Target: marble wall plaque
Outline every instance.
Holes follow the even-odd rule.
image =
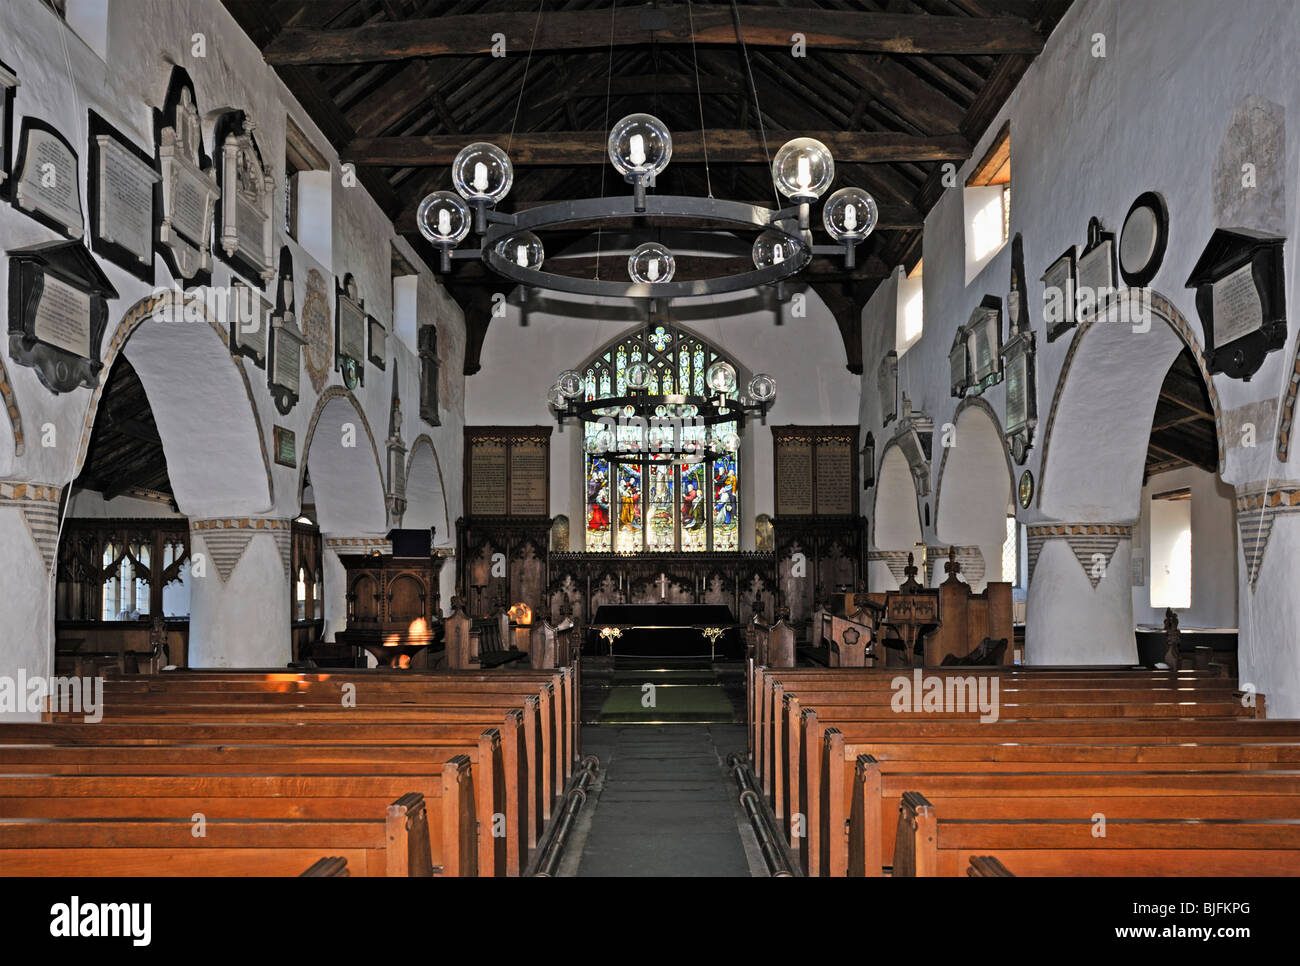
[[[365,313],[359,305],[349,297],[340,295],[338,307],[338,353],[359,362],[365,360],[366,330]]]
[[[37,339],[83,358],[90,358],[91,324],[91,295],[50,275],[46,275],[35,313],[33,330]]]
[[[266,366],[272,305],[260,292],[239,280],[234,278],[228,305],[227,327],[230,334],[232,352],[250,357],[260,369]]]
[[[367,316],[367,325],[369,332],[369,350],[368,357],[370,362],[381,369],[386,369],[386,357],[387,329],[381,321],[371,316]]]
[[[14,202],[17,207],[61,231],[70,238],[81,238],[84,232],[79,186],[77,154],[60,135],[44,123],[29,118],[24,121],[23,135],[20,144],[20,160],[15,178]]]
[[[153,280],[154,214],[154,192],[161,178],[150,158],[92,110],[89,115],[89,138],[91,241],[95,252],[149,283]]]
[[[1262,303],[1253,275],[1252,263],[1248,262],[1212,284],[1212,299],[1215,345],[1225,345],[1260,328],[1264,320]]]
[[[158,160],[161,177],[161,208],[158,233],[161,250],[176,275],[191,281],[211,271],[211,235],[216,203],[221,193],[210,165],[204,156],[200,120],[192,89],[183,70],[179,67],[174,70],[166,104],[158,116]]]
[[[1072,247],[1051,264],[1041,277],[1044,287],[1043,314],[1048,342],[1054,341],[1076,325],[1075,253]]]
[[[13,109],[14,91],[20,84],[17,75],[0,61],[0,186],[4,185],[10,175],[10,135],[13,118]]]
[[[254,136],[254,124],[240,111],[224,114],[216,125],[214,136],[220,145],[221,197],[220,239],[222,256],[236,269],[268,281],[274,276],[274,228],[273,211],[274,180],[267,172]]]

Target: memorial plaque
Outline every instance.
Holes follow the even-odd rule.
[[[297,467],[296,446],[296,435],[292,430],[275,424],[273,428],[275,459],[276,464],[293,468]]]
[[[1044,286],[1043,313],[1048,343],[1054,341],[1077,324],[1075,270],[1075,253],[1072,247],[1050,265],[1041,278]]]
[[[381,369],[386,369],[386,345],[388,332],[384,324],[373,316],[367,316],[367,324],[369,332],[369,361]]]
[[[853,480],[854,466],[854,451],[851,442],[823,440],[817,443],[815,461],[816,499],[815,512],[820,515],[849,515],[853,514],[854,492]]]
[[[33,320],[33,330],[36,338],[49,345],[55,346],[80,357],[90,358],[90,321],[91,295],[52,276],[46,275]]]
[[[966,327],[970,375],[970,391],[977,395],[1002,380],[1001,361],[1001,321],[1000,300],[991,296],[986,296],[979,307],[974,310]]]
[[[84,232],[77,154],[71,145],[47,123],[31,118],[24,118],[13,194],[15,207],[71,239],[80,239]]]
[[[418,352],[420,364],[419,407],[420,417],[427,423],[434,426],[440,425],[439,401],[439,379],[441,362],[438,352],[436,326],[430,324],[421,326],[418,332]]]
[[[364,383],[364,363],[366,356],[367,323],[362,301],[358,298],[356,282],[352,274],[346,274],[336,289],[335,319],[336,323],[334,368],[342,372],[344,383],[349,389],[355,388],[358,382]]]
[[[1077,264],[1076,293],[1079,304],[1076,309],[1082,322],[1084,317],[1095,313],[1116,288],[1116,259],[1114,233],[1103,231],[1100,220],[1093,216],[1088,225],[1088,244],[1078,257]],[[1087,311],[1078,311],[1081,307]]]
[[[268,340],[273,306],[255,289],[239,280],[234,278],[228,303],[227,327],[230,335],[232,353],[248,356],[260,368],[265,368],[267,362]]]
[[[1225,343],[1234,341],[1259,328],[1263,322],[1263,307],[1253,276],[1252,264],[1248,263],[1212,283],[1212,308],[1215,326],[1216,342]]]
[[[9,317],[9,353],[15,363],[35,369],[42,384],[56,394],[95,385],[104,364],[99,359],[100,346],[107,323],[107,301],[119,296],[89,251],[80,242],[48,242],[10,251],[8,293]]]
[[[880,396],[882,419],[882,425],[887,425],[898,416],[898,384],[897,380],[898,364],[898,358],[896,350],[890,350],[882,359],[878,372],[878,389]]]
[[[1283,347],[1287,340],[1284,246],[1285,238],[1243,228],[1216,229],[1187,281],[1186,286],[1196,288],[1196,306],[1205,330],[1209,371],[1248,381],[1261,366],[1267,354]]]
[[[776,472],[776,495],[775,504],[777,517],[805,515],[811,515],[814,511],[813,474],[813,447],[810,440],[780,440],[776,446],[775,466]]]
[[[147,282],[153,281],[154,187],[161,179],[149,157],[92,110],[89,116],[90,129],[89,156],[91,175],[89,185],[92,247],[97,253]]]
[[[278,411],[286,416],[299,400],[302,347],[308,341],[296,322],[296,308],[292,255],[286,245],[281,250],[279,261],[279,280],[276,293],[276,303],[268,338],[268,384]]]
[[[158,165],[161,177],[160,208],[158,235],[159,249],[174,276],[202,285],[211,270],[211,235],[216,204],[221,192],[204,152],[200,122],[192,85],[185,71],[177,66],[173,72],[164,106],[156,115]]]
[[[549,448],[546,444],[519,440],[512,443],[510,450],[510,491],[509,508],[511,513],[517,515],[546,515],[548,511]]]
[[[221,199],[219,224],[221,256],[240,272],[268,281],[274,276],[273,217],[274,180],[267,172],[254,136],[254,125],[242,111],[224,114],[215,125],[214,141],[220,145]]]
[[[13,120],[13,105],[16,87],[21,86],[17,75],[2,62],[0,62],[0,192],[2,192],[10,174],[10,136]]]
[[[470,514],[475,515],[505,515],[507,511],[507,446],[503,441],[475,440],[470,449]]]
[[[953,397],[962,398],[970,384],[970,376],[969,353],[967,343],[967,332],[965,327],[959,327],[955,335],[949,352],[950,374],[950,393]]]

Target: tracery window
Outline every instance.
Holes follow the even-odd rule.
[[[740,491],[737,453],[724,453],[715,445],[718,457],[683,463],[655,451],[655,444],[679,432],[681,442],[704,450],[706,444],[737,432],[735,422],[705,427],[688,418],[677,422],[670,420],[664,406],[655,414],[665,422],[645,428],[619,421],[616,432],[621,449],[648,435],[650,447],[632,459],[615,461],[590,455],[596,437],[610,428],[598,423],[586,423],[584,443],[585,515],[585,548],[589,551],[738,551]],[[649,394],[706,395],[705,373],[714,362],[728,361],[718,350],[694,335],[670,325],[658,324],[630,334],[603,349],[578,370],[586,378],[585,399],[591,401],[628,395],[627,369],[641,360],[650,366]]]

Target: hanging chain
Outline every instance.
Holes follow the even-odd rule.
[[[708,197],[713,198],[707,139],[707,132],[704,117],[697,51],[693,20],[693,11],[691,0],[687,0],[688,15],[691,40],[692,54],[697,92],[697,100],[700,123],[700,130],[702,145]]]
[[[744,33],[739,11],[735,0],[730,1],[736,32],[742,48],[742,52],[750,87],[752,93],[760,131],[760,136],[766,162],[770,169],[771,159],[768,147],[759,99],[745,40]],[[773,190],[777,208],[781,207],[780,197],[773,180]]]

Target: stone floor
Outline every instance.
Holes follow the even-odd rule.
[[[597,754],[601,763],[600,774],[570,842],[560,874],[584,876],[710,876],[743,877],[767,874],[744,812],[738,804],[737,790],[724,765],[727,754],[745,749],[745,727],[726,724],[584,726],[582,738],[584,754]]]

